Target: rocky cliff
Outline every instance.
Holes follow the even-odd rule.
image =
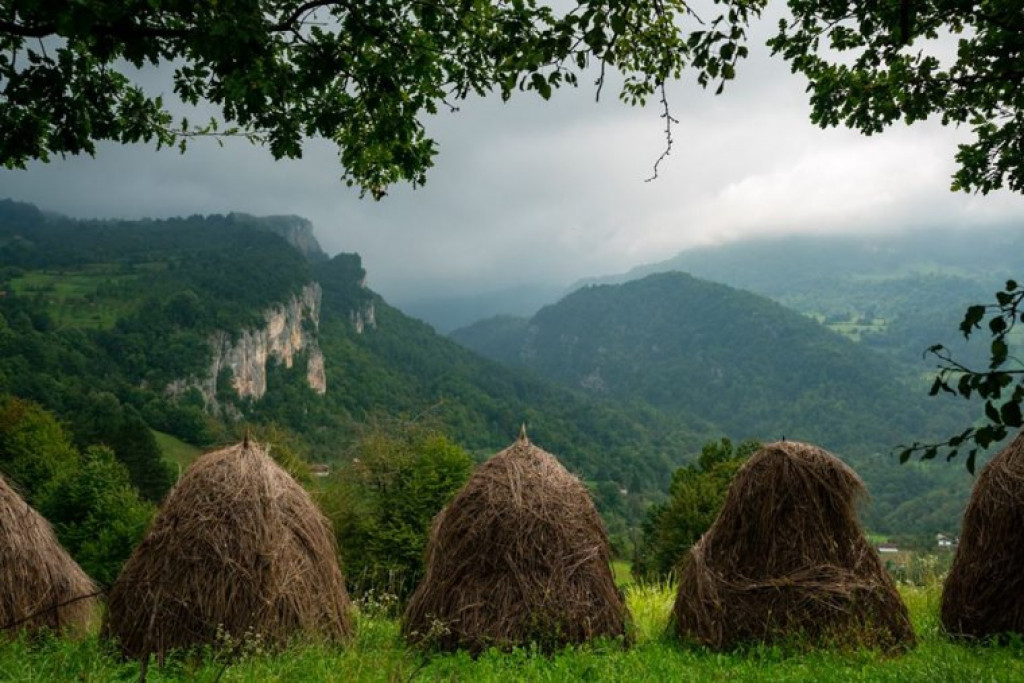
[[[217,332],[210,336],[211,362],[207,376],[178,380],[167,387],[170,393],[179,394],[193,387],[202,393],[208,410],[216,414],[233,409],[219,403],[217,396],[218,379],[227,371],[231,387],[238,398],[258,400],[267,392],[267,372],[268,362],[282,363],[290,369],[300,353],[305,355],[307,383],[318,394],[326,393],[326,379],[323,354],[318,343],[317,333],[319,328],[322,291],[318,283],[312,282],[284,304],[273,306],[264,311],[265,324],[260,328],[246,329],[234,337],[225,332]]]
[[[308,220],[299,216],[290,215],[268,216],[253,216],[248,214],[236,212],[228,215],[228,219],[234,223],[246,225],[256,229],[276,234],[284,238],[287,242],[312,262],[327,260],[327,255],[322,249],[314,234],[313,224]]]

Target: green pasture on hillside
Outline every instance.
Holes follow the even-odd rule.
[[[151,430],[164,459],[177,467],[180,473],[202,454],[202,449],[184,442],[169,434],[155,430]]]
[[[150,666],[148,681],[236,681],[240,682],[343,681],[590,681],[890,681],[897,683],[920,681],[1024,681],[1024,644],[1019,640],[1003,646],[955,644],[941,634],[938,623],[939,586],[902,588],[920,638],[917,648],[901,656],[885,656],[873,651],[840,652],[790,647],[753,647],[744,651],[722,654],[677,642],[666,630],[675,590],[670,586],[629,586],[626,591],[635,622],[635,644],[626,650],[616,641],[566,649],[550,657],[525,649],[509,653],[488,651],[475,660],[466,654],[425,654],[403,646],[395,614],[381,614],[377,603],[363,606],[357,617],[357,635],[348,647],[298,643],[283,653],[266,653],[257,642],[241,648],[246,654],[230,663],[212,655],[174,658],[163,667]],[[23,638],[0,644],[0,681],[138,681],[139,664],[122,661],[94,637],[79,643],[50,638],[33,643]]]
[[[48,312],[56,325],[60,327],[95,329],[109,329],[118,317],[130,311],[133,305],[131,297],[119,296],[118,292],[124,285],[138,276],[131,273],[124,273],[114,264],[95,264],[81,269],[54,271],[50,270],[29,272],[11,280],[11,289],[20,296],[37,297],[45,304]]]

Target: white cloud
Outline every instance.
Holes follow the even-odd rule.
[[[983,198],[948,191],[956,143],[964,134],[932,123],[897,128],[869,139],[847,130],[818,130],[809,121],[803,80],[790,74],[787,66],[757,50],[725,94],[717,98],[686,82],[671,87],[676,143],[656,182],[644,183],[664,144],[658,108],[632,109],[616,101],[611,87],[599,104],[589,88],[559,93],[548,103],[527,94],[505,105],[495,99],[468,101],[456,115],[442,114],[427,121],[429,131],[439,139],[441,153],[424,189],[395,188],[382,203],[364,199],[341,183],[335,150],[323,141],[308,143],[303,160],[274,163],[266,151],[233,141],[223,149],[201,142],[185,156],[138,147],[103,146],[97,159],[80,158],[34,165],[27,171],[0,171],[0,194],[77,216],[135,217],[242,211],[259,214],[294,213],[310,217],[326,250],[361,252],[373,286],[389,297],[422,296],[425,291],[474,291],[532,281],[569,282],[583,276],[624,270],[641,263],[667,258],[684,247],[777,232],[894,230],[931,224],[969,228],[1024,217],[1024,198],[1004,192]]]

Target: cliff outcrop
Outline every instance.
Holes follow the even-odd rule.
[[[265,323],[262,327],[245,329],[235,336],[222,331],[210,335],[211,359],[208,373],[203,377],[193,377],[174,382],[167,389],[176,395],[194,387],[202,393],[207,409],[216,414],[229,409],[218,402],[217,382],[227,373],[234,393],[240,399],[260,400],[267,392],[267,370],[269,362],[282,363],[290,369],[300,355],[304,355],[306,364],[306,378],[309,386],[320,395],[327,391],[324,358],[318,342],[322,290],[318,283],[312,282],[285,303],[264,310]]]

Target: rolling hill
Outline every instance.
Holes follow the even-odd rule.
[[[795,439],[815,442],[845,457],[872,479],[873,488],[883,488],[889,478],[901,481],[920,473],[896,465],[889,452],[899,444],[945,436],[968,419],[961,406],[928,397],[914,388],[913,378],[894,361],[762,296],[670,271],[617,285],[590,285],[541,310],[529,320],[497,318],[454,332],[453,338],[510,366],[523,367],[568,386],[612,400],[644,403],[677,420],[683,416],[709,422],[734,439]],[[956,485],[961,500],[968,487],[956,483],[964,478],[957,468],[923,475],[934,486]],[[899,520],[885,518],[901,504],[893,500],[876,504],[872,518],[878,527],[889,527]]]

